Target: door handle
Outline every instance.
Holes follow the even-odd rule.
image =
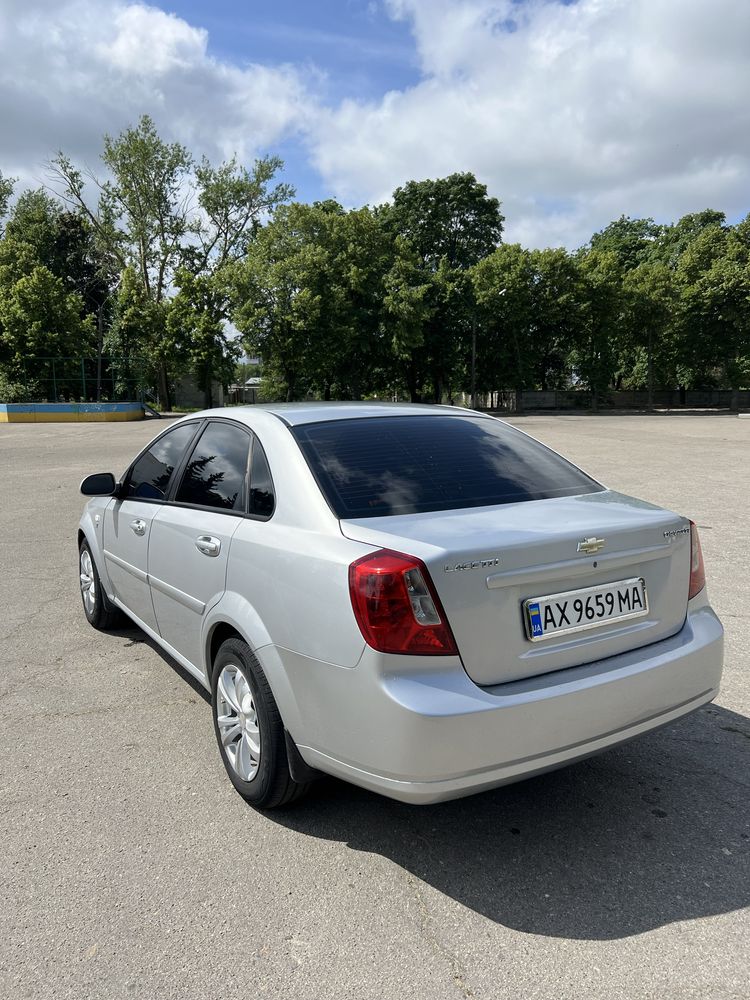
[[[145,521],[141,519],[136,519],[130,522],[130,526],[134,533],[140,536],[144,535],[146,530],[147,525]]]
[[[221,549],[221,544],[220,540],[211,536],[200,536],[195,541],[195,546],[199,551],[208,556],[218,556]]]

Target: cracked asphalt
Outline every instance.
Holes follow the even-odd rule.
[[[725,681],[717,703],[658,733],[561,771],[469,799],[432,807],[408,807],[328,779],[294,810],[262,816],[243,803],[226,780],[214,742],[209,706],[201,690],[134,628],[99,635],[85,623],[78,594],[75,531],[83,499],[76,490],[83,474],[110,469],[117,473],[162,424],[0,425],[0,551],[2,558],[0,710],[0,998],[229,998],[494,998],[744,998],[750,996],[750,758],[750,421],[725,415],[525,417],[516,422],[611,486],[678,510],[700,523],[711,599],[727,629]]]

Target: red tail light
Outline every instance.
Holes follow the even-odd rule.
[[[689,590],[689,600],[693,598],[703,590],[705,586],[705,572],[701,546],[697,527],[694,522],[690,521],[691,531],[691,564]]]
[[[457,647],[440,602],[427,570],[420,559],[397,552],[383,549],[354,561],[349,568],[349,586],[354,613],[365,640],[371,647],[382,652],[428,655],[457,655]]]

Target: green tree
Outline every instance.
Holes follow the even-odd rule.
[[[704,382],[714,381],[733,389],[732,406],[737,409],[738,390],[747,379],[750,356],[750,244],[748,237],[749,225],[747,219],[734,229],[712,224],[699,231],[682,255],[676,269],[676,278],[681,288],[680,331],[682,352],[690,361],[692,368]]]
[[[212,386],[216,380],[224,384],[229,383],[239,347],[226,333],[230,304],[224,270],[243,258],[258,231],[262,217],[293,196],[293,188],[287,184],[270,185],[283,164],[279,157],[265,157],[255,161],[251,170],[241,166],[235,157],[215,168],[205,157],[195,171],[196,190],[201,211],[191,226],[195,241],[184,248],[184,265],[175,273],[175,284],[178,290],[169,313],[169,331],[175,345],[183,345],[179,355],[185,359],[187,369],[203,389],[206,407],[213,405]]]
[[[184,267],[176,273],[176,281],[179,291],[170,304],[167,327],[178,353],[186,359],[187,369],[204,392],[205,407],[213,406],[213,385],[214,379],[225,385],[233,378],[235,364],[240,355],[239,344],[229,338],[224,318],[226,313],[226,290],[220,287],[212,273],[196,274]]]
[[[571,355],[575,375],[590,390],[592,409],[596,410],[607,389],[611,386],[617,366],[622,322],[622,273],[616,254],[611,251],[589,250],[578,255],[579,295],[581,303],[578,332]]]
[[[64,198],[88,219],[99,245],[120,273],[128,270],[138,277],[146,298],[156,306],[151,310],[153,323],[141,346],[158,379],[161,405],[171,406],[170,375],[186,365],[192,366],[199,353],[205,366],[209,357],[217,361],[221,377],[224,359],[213,348],[189,351],[187,339],[191,327],[180,336],[167,324],[168,300],[179,286],[178,273],[192,272],[193,276],[210,276],[216,283],[210,294],[196,294],[176,313],[197,322],[196,311],[200,306],[214,310],[199,325],[203,332],[222,323],[228,307],[219,273],[225,265],[243,256],[263,214],[291,195],[289,185],[268,186],[282,162],[272,156],[256,161],[250,171],[233,159],[215,168],[205,158],[197,167],[188,149],[180,143],[166,143],[159,135],[151,118],[144,115],[136,127],[126,129],[118,137],[105,136],[102,158],[110,179],[102,181],[88,174],[98,193],[97,206],[90,205],[86,195],[84,174],[62,153],[51,164]]]
[[[245,168],[234,158],[215,167],[205,157],[195,171],[198,200],[202,213],[195,221],[193,228],[199,245],[185,258],[194,272],[216,271],[226,263],[240,259],[244,256],[261,223],[262,219],[294,196],[294,187],[285,183],[272,184],[276,176],[283,168],[283,161],[274,155],[255,160],[252,169]]]
[[[653,256],[665,232],[665,227],[655,223],[652,218],[640,219],[633,219],[623,216],[592,236],[590,242],[591,249],[600,252],[614,252],[621,270],[627,271],[639,266]]]
[[[347,212],[336,202],[328,201],[305,205],[297,203],[279,207],[270,223],[261,229],[249,247],[246,259],[231,269],[230,292],[235,305],[233,317],[248,352],[262,356],[266,376],[275,377],[288,399],[313,390],[328,398],[334,393],[341,398],[358,398],[375,387],[388,365],[387,336],[380,323],[385,292],[385,275],[390,262],[389,243],[374,213],[368,208]]]
[[[76,292],[81,296],[83,316],[91,315],[96,320],[108,298],[112,276],[107,273],[106,261],[99,252],[91,227],[79,213],[64,210],[60,203],[47,192],[40,189],[24,192],[18,199],[6,226],[6,236],[17,243],[22,243],[30,248],[38,261],[61,279],[68,290]],[[78,354],[90,352],[92,344],[79,345]]]
[[[67,291],[64,282],[37,259],[29,247],[7,237],[0,242],[0,362],[8,375],[19,377],[26,368],[36,367],[39,376],[38,364],[34,365],[35,359],[77,353],[81,345],[93,336],[93,328],[89,318],[84,319],[81,299],[77,293]]]
[[[678,290],[673,271],[666,265],[657,260],[646,260],[624,274],[622,283],[623,323],[620,332],[621,355],[627,356],[630,370],[625,381],[634,387],[645,384],[648,390],[648,406],[653,407],[654,376],[661,385],[668,384],[674,376],[678,360],[675,349],[675,315],[678,304]]]
[[[5,177],[0,170],[0,223],[1,223],[7,213],[9,203],[12,196],[16,180],[15,178]],[[0,237],[4,234],[2,227],[0,224]]]
[[[543,390],[565,388],[570,377],[569,357],[579,329],[581,304],[577,265],[575,259],[562,248],[530,251],[530,263],[532,272],[530,370],[531,381]]]
[[[325,251],[325,265],[321,275],[321,290],[326,306],[319,319],[315,333],[315,356],[320,360],[311,371],[314,384],[326,399],[335,394],[338,398],[359,399],[389,380],[392,355],[382,321],[385,292],[385,277],[392,260],[391,240],[381,226],[377,213],[366,207],[346,212],[334,201],[314,203],[311,212],[321,220],[316,228],[316,238]]]
[[[518,244],[503,244],[473,268],[472,275],[478,311],[478,370],[482,373],[478,387],[484,391],[512,385],[516,393],[516,408],[520,410],[523,389],[534,382],[533,364],[534,356],[531,332],[534,315],[534,268],[530,252]]]
[[[451,268],[467,269],[492,252],[501,241],[504,220],[498,199],[488,196],[486,186],[478,182],[472,173],[455,173],[436,180],[412,181],[394,191],[392,203],[384,217],[384,223],[396,234],[407,240],[419,256],[436,270],[441,259],[445,258]]]
[[[86,197],[83,173],[61,152],[52,162],[52,169],[62,188],[62,196],[87,218],[95,233],[99,244],[116,263],[120,271],[130,268],[138,276],[146,296],[157,308],[152,311],[162,324],[144,343],[144,348],[151,351],[151,359],[159,381],[159,393],[162,405],[169,407],[171,403],[169,369],[173,359],[169,348],[164,303],[183,255],[184,244],[190,232],[190,199],[187,193],[193,164],[190,152],[180,143],[168,144],[161,139],[152,120],[144,114],[135,128],[128,128],[117,137],[105,136],[102,160],[111,178],[103,181],[89,175],[99,193],[97,207],[91,207]]]
[[[144,391],[151,383],[151,376],[154,356],[158,359],[159,351],[166,351],[171,363],[174,356],[173,345],[167,336],[169,332],[167,324],[168,305],[165,301],[157,302],[147,294],[139,274],[132,267],[126,267],[122,274],[115,299],[112,324],[105,337],[105,349],[116,359],[115,378],[115,392],[133,395],[134,385]],[[144,371],[145,358],[151,358],[151,367]]]
[[[473,319],[473,283],[460,275],[492,252],[501,241],[504,221],[498,200],[488,196],[486,186],[479,183],[472,173],[457,173],[437,180],[412,181],[394,191],[392,203],[381,210],[382,223],[394,239],[398,237],[411,248],[420,263],[421,275],[412,274],[417,289],[430,284],[431,290],[423,295],[427,308],[422,311],[423,328],[418,335],[412,325],[415,346],[406,362],[406,375],[412,400],[419,401],[427,389],[430,398],[437,401],[456,384],[457,379],[465,380],[471,346]]]
[[[23,193],[14,206],[0,242],[0,359],[6,378],[18,379],[25,369],[29,378],[39,381],[47,364],[39,359],[74,354],[83,355],[92,347],[94,326],[92,315],[83,298],[90,275],[85,254],[86,238],[59,204],[41,190]]]
[[[698,237],[707,230],[722,230],[725,226],[726,220],[725,213],[711,209],[706,209],[700,212],[688,214],[680,218],[677,223],[663,227],[661,234],[653,250],[653,255],[672,268],[677,267],[682,256],[691,246]]]
[[[264,363],[264,377],[276,381],[287,401],[293,400],[307,392],[310,386],[310,373],[318,362],[311,347],[324,306],[326,254],[315,234],[309,206],[293,204],[279,209],[270,223],[262,228],[248,248],[245,259],[225,269],[225,278],[233,307],[232,318],[242,337],[243,346],[249,354],[261,356]]]
[[[436,311],[435,297],[433,293],[434,276],[425,266],[423,261],[405,237],[396,237],[393,262],[384,278],[383,325],[388,334],[395,366],[400,368],[412,402],[419,401],[426,374],[425,332]]]

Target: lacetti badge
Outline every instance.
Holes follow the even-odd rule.
[[[603,538],[589,537],[578,542],[577,551],[592,555],[600,551],[604,547],[605,541]]]
[[[484,569],[489,568],[493,568],[500,565],[500,557],[487,558],[459,563],[444,565],[444,572],[448,573],[453,572],[460,572],[480,568]]]
[[[670,541],[674,538],[681,536],[690,534],[690,528],[686,526],[678,529],[671,529],[663,531],[663,537]]]

